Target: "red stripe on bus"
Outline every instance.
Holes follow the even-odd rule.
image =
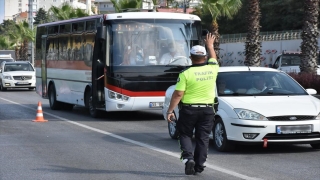
[[[107,88],[115,92],[132,97],[139,97],[156,96],[165,96],[165,91],[141,91],[137,92],[131,91],[124,89],[111,85],[107,84],[109,85],[106,85],[106,89]]]

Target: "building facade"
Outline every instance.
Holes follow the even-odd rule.
[[[74,7],[83,9],[87,9],[86,0],[35,0],[4,0],[4,15],[3,19],[6,20],[12,20],[17,18],[23,12],[29,12],[29,1],[31,1],[32,5],[32,11],[34,16],[36,15],[35,13],[41,8],[42,8],[46,11],[48,11],[49,10],[51,6],[55,6],[59,7],[60,6],[64,3],[69,3]],[[94,5],[94,0],[91,0],[91,6]]]

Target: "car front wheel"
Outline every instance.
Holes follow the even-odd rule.
[[[233,144],[228,141],[226,132],[224,124],[221,118],[216,118],[213,129],[213,134],[214,146],[218,151],[222,152],[226,151],[230,151],[234,149],[234,144]]]
[[[7,89],[8,88],[4,88],[2,84],[3,83],[0,83],[0,87],[1,91],[6,91]]]
[[[178,139],[178,135],[179,135],[178,131],[176,127],[176,123],[177,121],[173,122],[168,122],[168,128],[169,134],[172,139]],[[175,114],[174,111],[173,113]]]

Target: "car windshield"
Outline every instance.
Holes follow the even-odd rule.
[[[221,96],[268,96],[291,95],[307,95],[307,92],[295,81],[291,77],[285,73],[281,72],[267,72],[259,71],[255,72],[252,71],[248,72],[222,72],[218,74],[217,81],[217,85],[218,95]]]
[[[13,64],[5,64],[4,68],[4,72],[17,71],[34,71],[33,67],[29,64],[25,63],[21,64],[23,63],[19,64],[21,63],[15,63]]]

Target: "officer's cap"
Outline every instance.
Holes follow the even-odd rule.
[[[190,52],[192,55],[201,56],[206,56],[207,55],[205,47],[198,45],[194,46],[193,46],[190,51]]]

